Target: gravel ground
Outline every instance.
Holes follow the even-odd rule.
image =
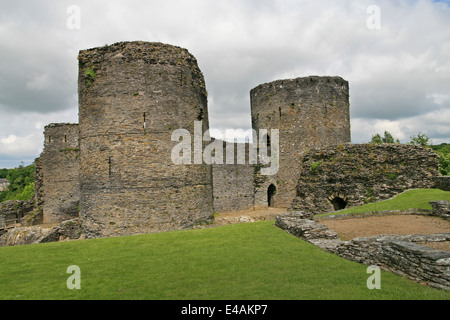
[[[414,215],[389,215],[385,216],[378,216],[362,218],[352,218],[339,220],[325,219],[318,221],[338,233],[339,237],[343,240],[350,240],[357,237],[364,237],[385,234],[395,234],[399,235],[416,234],[450,233],[450,222],[440,218],[434,217]],[[450,243],[448,242],[430,243],[424,243],[421,245],[426,245],[436,249],[450,251]]]

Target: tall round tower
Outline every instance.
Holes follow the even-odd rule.
[[[44,198],[42,205],[43,211],[43,223],[53,223],[71,219],[78,217],[79,197],[79,183],[78,179],[79,171],[78,157],[79,153],[79,129],[77,124],[61,123],[53,123],[45,126],[44,137],[44,149],[40,157],[40,161],[42,170],[41,186],[40,190]]]
[[[311,76],[307,77],[285,80],[280,80],[260,85],[250,91],[251,103],[252,126],[258,133],[260,129],[267,129],[270,141],[270,129],[279,129],[279,168],[278,173],[272,176],[256,176],[255,206],[266,206],[289,207],[296,195],[296,185],[300,176],[301,163],[303,154],[311,148],[345,143],[350,142],[349,83],[340,77],[325,77]]]
[[[194,121],[202,121],[203,132],[209,128],[205,82],[196,60],[186,49],[160,43],[136,42],[123,42],[79,52],[79,84],[80,170],[81,207],[80,214],[84,223],[84,231],[87,237],[112,236],[179,229],[188,227],[211,218],[213,214],[213,203],[211,167],[204,164],[188,165],[175,165],[171,159],[172,148],[179,142],[171,142],[171,134],[176,129],[187,129],[190,133],[194,133]]]

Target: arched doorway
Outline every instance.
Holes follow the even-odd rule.
[[[345,209],[345,208],[347,205],[347,201],[343,199],[340,197],[335,197],[331,202],[333,206],[335,211]]]
[[[268,187],[267,194],[268,207],[274,207],[274,199],[276,192],[276,188],[274,184],[272,184]]]

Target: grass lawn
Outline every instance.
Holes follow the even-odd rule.
[[[366,266],[337,257],[293,236],[274,226],[274,220],[212,228],[122,237],[9,247],[0,248],[0,299],[106,299],[191,300],[245,300],[356,299],[450,299],[450,293],[421,285],[387,272],[381,272],[381,290],[369,290],[365,284],[369,276]],[[66,272],[69,265],[78,265],[81,271],[81,290],[69,290],[65,284],[69,276]]]
[[[389,210],[397,210],[420,209],[432,209],[432,208],[428,201],[445,200],[450,201],[450,191],[444,191],[437,189],[415,189],[404,192],[392,199],[364,205],[321,215],[317,215],[320,216],[343,214],[374,212]]]

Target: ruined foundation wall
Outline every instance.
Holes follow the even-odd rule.
[[[79,133],[77,124],[71,124],[61,123],[59,124],[50,124],[45,127],[44,137],[45,137],[44,149],[37,164],[38,176],[38,187],[36,202],[37,207],[43,205],[43,223],[53,223],[71,219],[78,216],[80,194],[79,192],[78,173],[79,175],[78,166],[79,150],[78,137]]]
[[[257,175],[257,188],[255,196],[255,206],[267,206],[267,189],[270,184],[276,185],[275,206],[284,207],[289,207],[296,194],[296,185],[300,175],[300,168],[301,158],[306,151],[314,147],[324,146],[350,142],[349,87],[348,82],[339,77],[325,77],[312,76],[286,80],[280,80],[258,86],[250,91],[251,103],[252,126],[258,133],[260,129],[267,129],[270,137],[270,129],[279,129],[279,170],[277,174],[272,176],[265,176]]]
[[[184,128],[193,134],[195,121],[202,121],[203,132],[209,129],[206,90],[203,76],[194,57],[186,49],[159,43],[135,42],[122,42],[113,45],[81,51],[79,55],[79,95],[81,214],[84,231],[87,237],[113,236],[188,228],[211,218],[213,214],[213,203],[211,166],[203,164],[177,165],[171,161],[171,150],[178,142],[171,141],[171,134],[176,129]]]
[[[303,162],[298,164],[302,170],[297,187],[297,195],[292,204],[292,209],[317,214],[336,210],[332,202],[337,200],[345,202],[346,207],[358,206],[367,203],[388,199],[408,189],[421,188],[433,188],[435,184],[435,177],[438,173],[439,158],[431,149],[419,146],[396,144],[346,144],[329,147],[313,149],[304,156]]]

